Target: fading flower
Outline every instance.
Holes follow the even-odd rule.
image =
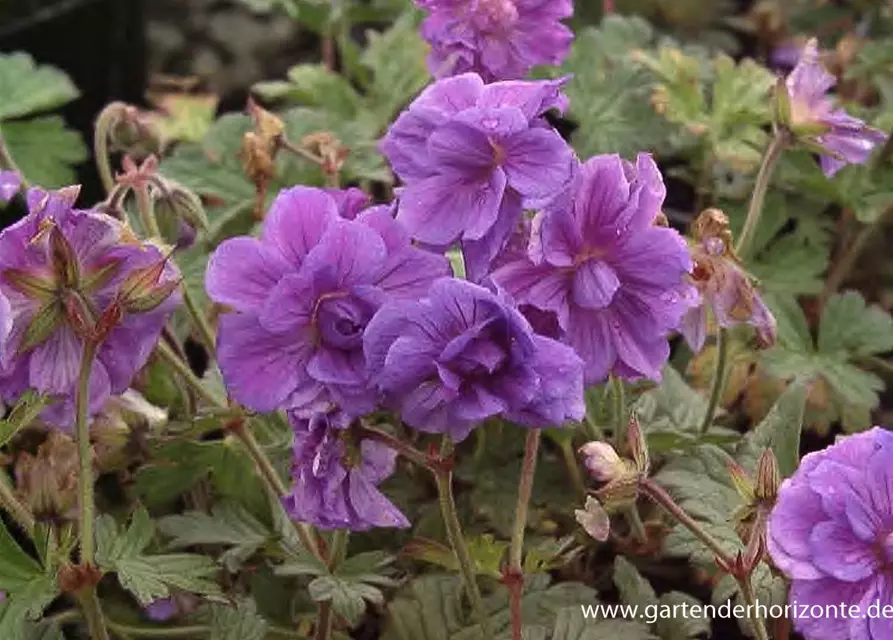
[[[768,527],[768,548],[774,564],[791,579],[790,601],[800,604],[793,616],[795,628],[808,640],[885,640],[893,636],[893,619],[870,615],[870,607],[893,607],[893,434],[880,426],[868,431],[844,438],[826,449],[806,455],[794,475],[783,482]],[[819,617],[802,615],[801,606],[823,606],[828,615]],[[860,606],[862,616],[841,616],[840,603]]]
[[[8,171],[0,170],[0,204],[6,204],[21,190],[21,178],[19,174],[14,171]]]
[[[292,409],[307,418],[335,403],[354,416],[373,410],[377,394],[368,384],[362,342],[366,325],[383,302],[396,297],[414,298],[423,295],[431,281],[451,272],[447,258],[414,247],[404,229],[391,217],[388,207],[373,207],[350,221],[341,217],[335,200],[319,189],[299,187],[281,192],[266,216],[260,238],[240,237],[224,241],[210,259],[205,285],[211,298],[235,311],[222,317],[218,339],[219,361],[225,384],[235,400],[257,411]]]
[[[471,73],[439,81],[425,90],[394,123],[381,144],[381,149],[405,185],[399,201],[398,219],[415,239],[432,246],[446,246],[461,240],[469,280],[479,281],[516,227],[524,207],[537,206],[560,194],[571,180],[577,162],[572,150],[541,116],[548,110],[566,107],[566,99],[560,91],[562,81],[502,82],[486,85],[478,75]]]
[[[331,415],[319,414],[308,420],[289,415],[295,436],[292,463],[292,492],[282,499],[283,505],[293,519],[314,525],[322,529],[348,529],[352,531],[363,531],[378,527],[409,528],[410,522],[376,487],[394,472],[396,452],[382,444],[372,440],[353,441],[345,427],[345,415],[336,413]]]
[[[708,209],[700,215],[694,226],[695,245],[692,249],[694,267],[691,279],[698,292],[697,302],[688,309],[680,324],[680,331],[693,351],[698,352],[704,347],[708,331],[708,309],[712,311],[718,325],[726,329],[743,323],[755,328],[761,346],[768,347],[775,343],[777,328],[776,320],[762,299],[754,285],[751,276],[744,270],[733,251],[727,216],[717,209]]]
[[[599,501],[591,496],[587,496],[584,508],[583,510],[578,509],[574,511],[576,520],[592,538],[598,541],[603,542],[608,539],[610,532],[610,517]]]
[[[573,2],[569,0],[415,0],[415,4],[429,12],[421,28],[422,35],[432,48],[428,61],[430,72],[437,77],[449,76],[471,71],[478,73],[488,81],[524,78],[535,65],[560,65],[567,56],[574,33],[560,21],[573,15]]]
[[[668,333],[675,330],[688,305],[691,288],[683,279],[691,269],[691,258],[684,241],[675,230],[655,225],[666,191],[657,166],[648,154],[639,154],[635,166],[615,155],[596,156],[583,165],[568,193],[544,208],[535,219],[527,256],[504,265],[493,272],[492,279],[523,305],[530,305],[554,314],[562,332],[562,339],[574,348],[585,363],[585,383],[592,384],[603,380],[612,372],[627,379],[648,378],[657,380],[669,354]]]
[[[585,409],[583,399],[582,363],[572,349],[554,340],[535,334],[526,320],[513,306],[484,288],[465,281],[444,278],[434,282],[426,299],[399,301],[383,307],[371,322],[364,338],[365,353],[374,381],[398,410],[407,424],[421,431],[449,434],[455,441],[463,440],[480,421],[499,415],[528,426],[539,427],[562,424],[566,419],[581,419]]]
[[[110,216],[71,208],[79,190],[71,188],[49,193],[34,188],[27,192],[28,216],[0,233],[0,394],[12,401],[28,388],[57,397],[58,401],[41,415],[46,421],[66,429],[73,423],[75,390],[85,341],[100,341],[90,380],[90,412],[96,413],[111,394],[123,394],[156,345],[162,328],[179,301],[177,271],[155,246],[139,242],[125,226]]]
[[[77,444],[70,437],[56,430],[50,430],[45,441],[39,446],[35,456],[25,452],[18,455],[15,466],[16,491],[38,520],[50,522],[57,522],[64,519],[74,519],[76,515],[79,461]]]
[[[885,142],[887,134],[850,115],[843,108],[835,108],[826,93],[835,83],[835,78],[820,63],[816,39],[811,39],[804,48],[798,63],[787,78],[785,85],[787,96],[781,96],[786,105],[783,124],[799,137],[817,145],[821,151],[821,167],[826,176],[830,177],[847,164],[865,164],[876,146]]]

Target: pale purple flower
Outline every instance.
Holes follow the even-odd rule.
[[[162,329],[180,299],[175,289],[180,275],[158,249],[135,238],[130,231],[114,218],[91,211],[72,210],[79,189],[71,188],[49,193],[33,188],[26,193],[30,214],[0,234],[0,395],[12,401],[28,388],[57,397],[57,402],[42,414],[46,420],[64,429],[72,426],[76,386],[85,340],[99,324],[111,322],[97,352],[90,382],[90,412],[99,411],[110,394],[126,392],[136,372],[144,365],[156,345]],[[142,310],[125,311],[119,318],[122,302],[136,292],[145,293],[152,298],[139,300]],[[143,277],[155,273],[149,281]]]
[[[145,606],[143,610],[148,619],[157,622],[165,622],[175,617],[178,613],[178,608],[173,596],[168,598],[158,599]]]
[[[821,167],[826,176],[830,177],[847,164],[865,164],[875,147],[886,140],[887,134],[850,115],[843,108],[835,108],[827,93],[835,83],[835,79],[820,63],[816,39],[811,39],[805,47],[799,61],[786,80],[786,86],[790,102],[790,126],[794,133],[811,139],[828,153],[821,155]]]
[[[356,416],[374,409],[376,392],[368,386],[361,339],[367,323],[382,303],[393,297],[416,297],[423,295],[431,281],[450,272],[446,258],[412,246],[408,235],[392,218],[387,207],[373,207],[351,220],[340,217],[336,201],[320,189],[298,187],[281,191],[266,216],[260,238],[240,237],[223,242],[210,259],[205,285],[211,298],[235,311],[222,316],[218,340],[219,362],[226,386],[235,400],[257,411],[289,409],[308,417],[334,403]]]
[[[825,450],[806,455],[794,475],[783,482],[768,524],[768,548],[774,564],[791,580],[790,602],[800,605],[793,610],[794,626],[808,640],[886,640],[893,637],[893,620],[880,613],[893,605],[893,434],[881,427],[875,427],[868,431],[844,438]],[[821,607],[820,614],[804,615],[805,606]],[[861,612],[850,616],[849,606],[858,606]],[[840,604],[845,606],[845,616],[840,613]]]
[[[409,528],[410,522],[376,487],[394,472],[396,452],[376,441],[366,439],[357,443],[350,440],[351,434],[345,429],[344,416],[337,413],[332,415],[318,414],[308,421],[289,414],[295,436],[293,448],[291,493],[282,499],[283,506],[293,519],[325,529],[348,529],[354,531],[363,531],[377,527]],[[331,419],[339,420],[340,424],[332,424]]]
[[[477,72],[488,81],[521,79],[536,65],[560,65],[567,56],[573,37],[572,31],[560,21],[573,15],[573,0],[415,0],[415,4],[429,12],[421,28],[422,35],[432,48],[428,61],[430,72],[438,78],[468,72]]]
[[[579,451],[583,458],[584,465],[595,480],[602,482],[611,482],[622,474],[628,471],[627,466],[617,453],[612,445],[603,441],[591,441],[582,446]]]
[[[564,109],[567,101],[559,89],[563,81],[503,82],[485,85],[479,76],[472,73],[442,80],[427,88],[397,120],[379,146],[405,185],[400,198],[398,218],[417,241],[436,246],[446,246],[461,240],[469,279],[479,281],[518,223],[523,207],[539,206],[561,193],[571,180],[577,161],[570,148],[541,116],[552,108]]]
[[[690,286],[683,280],[691,268],[691,256],[684,241],[675,230],[654,225],[666,192],[659,170],[649,154],[639,154],[635,166],[615,155],[596,156],[583,165],[570,191],[536,216],[527,256],[500,267],[490,277],[520,303],[554,314],[564,339],[584,359],[586,384],[601,382],[611,372],[628,379],[648,378],[657,380],[669,354],[668,333],[675,330],[689,303]]]
[[[716,324],[726,329],[743,323],[755,328],[759,344],[763,347],[769,347],[775,344],[777,329],[776,320],[756,289],[751,278],[732,253],[732,249],[728,244],[729,236],[706,235],[697,239],[692,251],[694,266],[692,280],[695,286],[693,303],[681,320],[679,329],[692,350],[698,352],[704,347],[708,331],[708,310],[712,311]],[[704,215],[714,210],[707,210]]]
[[[572,349],[554,340],[535,334],[526,320],[508,301],[475,284],[444,277],[434,283],[426,299],[401,301],[384,306],[372,320],[364,337],[365,352],[375,382],[408,425],[425,432],[447,433],[456,441],[464,439],[475,426],[487,418],[498,416],[529,426],[558,426],[568,419],[581,419],[585,409],[583,400],[582,363]]]
[[[21,178],[17,172],[0,170],[0,204],[6,204],[18,193],[21,187]]]

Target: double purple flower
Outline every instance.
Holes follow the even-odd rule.
[[[584,361],[586,384],[601,382],[610,372],[629,379],[645,378],[660,379],[660,370],[670,355],[667,334],[677,328],[681,317],[696,296],[684,279],[692,267],[690,253],[683,239],[674,230],[655,225],[666,191],[657,166],[649,155],[639,154],[635,166],[615,155],[596,156],[583,165],[570,192],[544,208],[535,219],[527,254],[509,261],[494,271],[491,278],[521,303],[555,315],[563,340],[572,346]]]
[[[420,431],[449,434],[456,442],[466,437],[472,428],[487,418],[498,416],[533,427],[559,425],[568,419],[581,419],[584,413],[582,363],[572,349],[552,339],[535,334],[526,319],[507,301],[484,288],[465,281],[445,277],[433,283],[427,298],[419,301],[405,300],[384,306],[368,326],[364,340],[365,353],[374,381],[408,424]]]
[[[235,400],[257,411],[290,409],[307,418],[336,404],[355,416],[375,408],[376,393],[368,384],[361,340],[366,326],[378,308],[391,297],[420,297],[434,279],[450,273],[446,258],[411,246],[409,236],[393,219],[388,207],[373,207],[351,220],[341,218],[336,200],[320,189],[298,187],[280,192],[267,215],[260,238],[240,237],[225,241],[211,257],[205,283],[210,297],[235,311],[222,317],[218,339],[219,362],[226,385]]]
[[[523,78],[534,66],[542,64],[560,65],[567,56],[573,37],[572,31],[560,21],[573,15],[573,4],[571,0],[415,0],[415,4],[430,13],[422,25],[422,35],[432,48],[428,61],[430,72],[438,78],[471,71],[476,72],[489,81]]]
[[[28,388],[57,397],[57,402],[42,414],[45,419],[63,429],[72,426],[77,381],[86,340],[94,340],[93,331],[105,324],[90,378],[90,411],[99,411],[110,394],[123,394],[154,348],[165,323],[180,300],[174,289],[180,276],[156,247],[138,240],[125,226],[111,217],[91,211],[73,210],[78,188],[70,188],[48,193],[34,187],[27,192],[28,216],[0,233],[0,395],[12,401]],[[135,294],[148,296],[137,300]]]
[[[394,472],[396,452],[382,444],[372,440],[352,441],[345,428],[350,420],[338,411],[327,414],[318,414],[308,421],[289,415],[294,432],[292,472],[293,484],[291,493],[283,498],[283,506],[292,518],[325,529],[349,529],[353,531],[363,531],[376,527],[391,527],[406,528],[411,525],[404,515],[377,489],[378,485]]]
[[[809,640],[884,640],[893,637],[893,620],[880,614],[893,606],[893,434],[879,426],[866,432],[851,436],[824,450],[806,455],[795,474],[783,483],[768,525],[768,547],[774,564],[792,580],[790,601],[797,604],[794,615],[795,628]],[[848,616],[850,606],[859,606],[860,615]],[[819,615],[802,615],[814,606],[819,607]],[[841,613],[841,603],[848,609]]]
[[[381,149],[405,185],[400,200],[398,219],[415,239],[430,245],[445,246],[461,240],[468,277],[475,282],[481,279],[517,224],[523,208],[541,205],[561,193],[571,181],[577,162],[572,150],[541,116],[551,108],[565,109],[566,99],[560,91],[561,81],[525,82],[500,82],[486,85],[478,75],[471,73],[439,81],[425,90],[397,120],[381,143]]]

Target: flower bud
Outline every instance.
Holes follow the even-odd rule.
[[[129,313],[144,313],[154,310],[169,298],[179,288],[179,281],[175,279],[161,280],[167,267],[167,260],[163,259],[147,267],[135,269],[129,274],[122,284],[118,298],[118,302],[123,310]]]
[[[164,238],[179,248],[187,248],[194,243],[197,231],[206,231],[209,224],[201,199],[192,191],[175,181],[159,177],[157,184],[158,188],[156,193],[155,210]]]
[[[782,129],[790,129],[792,125],[792,114],[790,94],[784,77],[779,76],[776,81],[773,99],[773,122],[776,127]]]
[[[635,415],[631,415],[629,420],[627,433],[628,439],[628,445],[635,463],[636,471],[642,474],[647,474],[650,469],[650,459],[647,444],[639,422]]]
[[[594,441],[583,445],[578,451],[583,457],[584,464],[589,471],[593,478],[601,482],[610,482],[627,472],[627,466],[609,443]]]
[[[753,482],[744,469],[737,463],[732,461],[726,464],[731,477],[733,485],[738,493],[746,504],[750,504],[754,501],[755,493]]]
[[[113,151],[120,151],[140,159],[160,151],[161,147],[161,134],[151,115],[134,106],[119,102],[112,102],[104,108],[97,118],[95,127],[97,137],[104,135],[108,140]]]
[[[63,519],[74,518],[77,501],[78,477],[78,452],[76,443],[68,436],[56,430],[50,430],[46,440],[38,448],[37,454],[21,453],[16,461],[14,470],[17,492],[38,520],[54,522]]]
[[[772,449],[766,448],[761,455],[757,464],[757,475],[755,491],[755,498],[762,502],[774,503],[777,498],[778,492],[781,482],[781,477],[778,465],[777,459]]]
[[[584,508],[583,510],[578,509],[574,512],[577,521],[592,538],[602,542],[608,539],[610,531],[610,519],[608,514],[599,502],[591,496],[587,496]]]

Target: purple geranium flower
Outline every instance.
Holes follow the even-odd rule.
[[[5,204],[10,201],[21,188],[21,177],[14,171],[8,171],[0,170],[0,204]]]
[[[90,211],[72,210],[79,189],[70,188],[50,193],[34,188],[26,193],[30,214],[0,234],[0,392],[6,400],[13,400],[28,388],[60,398],[42,417],[63,429],[72,426],[76,385],[86,339],[95,339],[94,331],[105,323],[90,382],[90,412],[100,411],[108,395],[126,392],[136,372],[144,365],[155,346],[165,323],[180,300],[176,290],[179,275],[156,247],[139,241],[116,219]]]
[[[323,189],[327,194],[334,199],[340,216],[344,218],[352,220],[356,218],[358,214],[369,206],[370,200],[369,196],[361,189],[354,187],[350,187],[345,189],[329,188]]]
[[[382,308],[369,325],[364,340],[365,351],[374,380],[400,412],[406,423],[420,431],[447,433],[456,441],[464,439],[473,427],[485,419],[499,415],[529,426],[559,425],[569,418],[580,419],[584,412],[582,376],[582,363],[572,349],[554,340],[535,334],[526,320],[513,306],[484,288],[465,281],[445,278],[435,282],[425,300],[396,302]]]
[[[220,365],[228,390],[237,401],[257,411],[292,409],[307,417],[334,402],[356,416],[374,409],[375,393],[368,387],[361,341],[367,323],[382,303],[391,297],[423,295],[431,281],[450,272],[447,258],[413,247],[407,234],[392,218],[387,207],[374,207],[350,221],[340,217],[336,201],[320,189],[297,187],[280,192],[267,215],[260,238],[242,237],[227,240],[216,250],[209,263],[206,284],[210,297],[236,311],[222,317],[218,340]]]
[[[471,71],[479,73],[487,81],[521,79],[535,66],[541,64],[560,65],[567,56],[574,33],[560,21],[573,15],[573,0],[415,0],[415,4],[430,12],[422,26],[422,35],[431,44],[432,50],[428,60],[430,72],[438,78]]]
[[[649,155],[639,154],[635,166],[614,155],[597,156],[584,164],[570,192],[547,207],[536,217],[527,256],[494,270],[491,278],[520,302],[555,314],[564,338],[585,361],[585,383],[597,383],[613,372],[625,378],[660,378],[660,370],[670,354],[666,335],[677,327],[681,316],[688,307],[691,288],[684,280],[692,265],[687,245],[675,230],[654,225],[665,195],[665,187],[657,167]]]
[[[380,443],[369,439],[357,443],[350,441],[350,432],[344,429],[346,423],[336,411],[335,415],[318,414],[308,421],[289,414],[295,434],[292,473],[293,481],[292,492],[281,500],[292,519],[312,524],[324,529],[349,529],[353,531],[363,531],[376,527],[410,527],[409,521],[376,487],[394,472],[396,452]]]
[[[827,94],[828,90],[835,85],[835,79],[820,63],[816,40],[812,38],[805,47],[798,63],[785,81],[790,103],[790,127],[795,134],[810,138],[829,153],[821,156],[821,167],[826,176],[830,177],[847,164],[865,164],[876,146],[883,143],[887,137],[885,133],[848,114],[844,109],[835,109]]]
[[[397,120],[382,142],[380,147],[405,185],[400,199],[398,218],[414,238],[434,246],[445,246],[461,239],[469,280],[480,280],[518,222],[523,208],[544,203],[562,192],[570,181],[577,162],[572,150],[541,116],[551,108],[564,109],[567,100],[560,92],[561,81],[485,83],[474,73],[439,81],[424,91]]]
[[[775,565],[792,580],[790,602],[799,604],[794,613],[795,627],[808,640],[884,640],[893,637],[893,620],[870,611],[870,607],[880,607],[879,611],[893,604],[893,434],[879,426],[866,432],[847,437],[827,449],[806,455],[795,474],[783,483],[768,525],[768,548]],[[833,605],[825,615],[802,616],[803,605],[818,606]],[[842,602],[846,607],[859,606],[860,614],[841,616],[839,609]]]
[[[707,209],[699,218],[695,225],[695,245],[692,250],[694,265],[692,280],[696,288],[695,295],[700,294],[693,305],[682,318],[679,329],[693,351],[698,352],[703,348],[708,330],[708,307],[712,311],[718,326],[728,328],[741,324],[746,324],[755,328],[760,345],[767,348],[775,343],[777,330],[776,320],[756,289],[751,278],[734,255],[726,215],[715,209]]]

